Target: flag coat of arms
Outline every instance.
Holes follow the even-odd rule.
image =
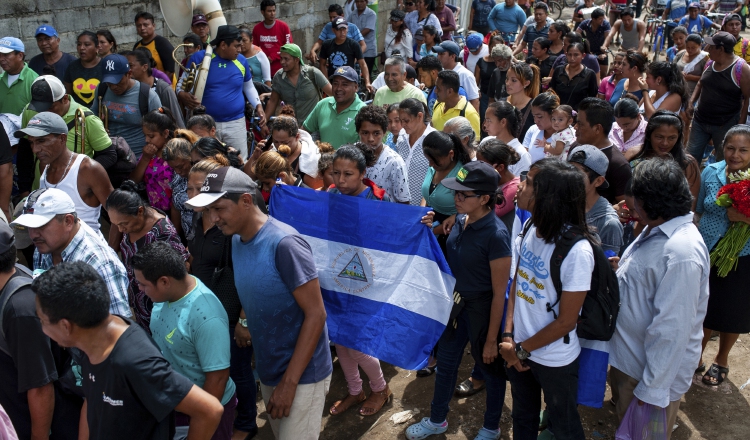
[[[415,370],[424,366],[431,351],[445,329],[453,303],[452,294],[455,282],[432,231],[419,222],[429,209],[282,185],[274,188],[269,207],[272,216],[296,229],[312,248],[328,318],[327,322],[330,339],[338,344],[355,349],[402,368]]]

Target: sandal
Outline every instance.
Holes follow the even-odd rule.
[[[728,367],[722,367],[715,363],[713,363],[703,377],[702,380],[703,383],[709,386],[718,386],[728,377],[729,369]],[[713,379],[714,381],[710,380]]]
[[[427,366],[417,371],[417,377],[427,377],[431,375],[435,372],[436,368],[436,364],[435,366]]]
[[[705,363],[701,362],[698,368],[696,368],[695,373],[696,374],[700,374],[706,371],[706,367]]]
[[[489,430],[483,427],[482,427],[478,433],[474,440],[496,440],[500,439],[501,432],[499,428],[495,431]]]
[[[359,411],[360,415],[365,416],[373,415],[380,411],[385,404],[386,403],[391,401],[393,394],[387,384],[385,389],[379,392],[371,392],[370,396],[366,400]]]
[[[469,379],[467,379],[457,386],[455,391],[455,395],[461,397],[468,397],[478,393],[484,390],[486,386],[486,383],[483,383],[479,388],[475,388],[472,381]]]
[[[430,423],[429,418],[423,418],[421,422],[408,427],[405,432],[405,436],[407,440],[421,440],[433,435],[441,434],[447,432],[447,423],[441,427],[433,427],[432,423]]]
[[[364,390],[362,390],[359,395],[354,395],[348,394],[347,397],[334,403],[334,405],[329,409],[330,415],[338,415],[344,412],[349,409],[353,405],[359,403],[367,399]]]

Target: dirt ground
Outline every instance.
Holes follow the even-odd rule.
[[[683,397],[677,421],[678,425],[672,436],[672,440],[750,440],[750,384],[743,390],[738,389],[750,379],[750,335],[742,335],[730,354],[730,374],[727,380],[717,388],[710,388],[700,383],[700,376],[696,376],[689,392]],[[334,369],[330,392],[327,398],[320,436],[320,440],[341,440],[370,439],[374,440],[403,439],[405,427],[429,415],[434,383],[434,375],[428,378],[417,378],[414,371],[405,370],[383,363],[382,368],[394,396],[392,403],[388,404],[375,416],[363,417],[358,414],[357,407],[353,407],[346,413],[333,417],[328,412],[328,408],[337,400],[346,395],[346,383],[338,362],[334,362]],[[482,392],[468,398],[453,399],[448,417],[448,431],[443,435],[432,437],[436,440],[472,440],[482,425],[486,394]],[[587,440],[611,440],[615,438],[617,420],[613,406],[607,403],[611,396],[608,388],[603,406],[600,410],[581,406],[580,411]],[[501,420],[502,440],[512,439],[511,401],[510,386],[508,386]],[[259,440],[274,440],[273,434],[267,422],[268,417],[263,402],[259,399],[258,406]],[[474,363],[467,351],[459,373],[459,381],[468,377]],[[389,419],[394,413],[411,410],[414,418],[404,423],[396,424]],[[718,347],[718,341],[710,341],[704,361],[709,365]]]

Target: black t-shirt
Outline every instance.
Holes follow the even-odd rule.
[[[632,177],[632,173],[630,165],[618,148],[611,146],[600,150],[608,157],[609,165],[605,177],[609,185],[608,189],[598,189],[599,194],[608,200],[612,204],[618,203],[615,197],[624,195],[627,183]]]
[[[354,68],[357,63],[363,56],[360,45],[352,39],[347,37],[346,41],[340,45],[336,44],[335,39],[327,40],[323,43],[320,53],[320,58],[327,59],[327,63],[328,77],[332,76],[336,68],[343,66],[349,66]]]
[[[68,66],[64,76],[63,82],[71,84],[72,96],[77,103],[94,109],[98,109],[98,103],[94,103],[97,88],[103,76],[101,62],[94,67],[86,69],[78,59]]]
[[[196,213],[193,217],[193,224],[194,236],[188,243],[188,248],[193,258],[191,265],[192,274],[205,284],[210,286],[213,273],[220,263],[222,252],[229,251],[229,264],[231,264],[231,238],[224,235],[216,226],[212,226],[209,230],[203,233],[202,213]],[[223,249],[225,242],[228,249]]]
[[[488,94],[490,97],[494,97],[495,101],[502,101],[507,100],[508,95],[506,89],[505,83],[507,72],[496,68],[493,72],[488,86]]]
[[[54,69],[54,75],[62,81],[67,68],[72,62],[77,60],[77,58],[67,53],[63,53],[62,57],[57,62],[50,66],[50,67]],[[28,66],[40,76],[45,74],[44,70],[45,66],[48,66],[42,54],[38,54],[28,61]]]
[[[170,436],[171,415],[175,408],[185,397],[193,386],[191,381],[173,370],[169,363],[164,358],[156,345],[143,329],[130,320],[122,318],[130,326],[119,338],[108,357],[99,364],[93,366],[83,352],[73,350],[74,359],[81,365],[82,386],[87,400],[87,417],[91,439],[154,440],[169,440]]]
[[[0,129],[0,165],[12,162],[13,158],[12,148],[11,146],[9,137],[5,130]]]

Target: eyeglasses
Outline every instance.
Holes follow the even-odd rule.
[[[478,194],[472,195],[468,195],[462,192],[458,191],[454,191],[454,198],[460,202],[464,202],[467,198],[478,198],[482,196],[483,195],[476,195]]]
[[[520,173],[519,177],[521,182],[525,182],[527,178],[528,172],[529,171],[524,171]]]

